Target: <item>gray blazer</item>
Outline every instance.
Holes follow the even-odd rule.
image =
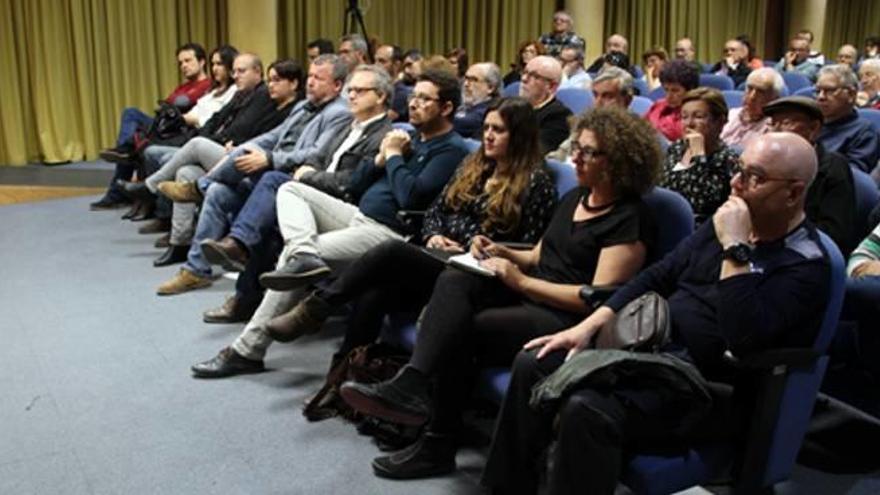
[[[334,172],[326,172],[336,151],[350,133],[350,126],[347,132],[341,132],[327,143],[326,147],[322,152],[323,161],[312,166],[320,170],[306,174],[299,181],[339,198],[344,198],[351,175],[361,161],[365,159],[373,159],[378,152],[382,139],[393,128],[387,114],[382,118],[369,124],[360,137],[348,150],[343,153]]]
[[[245,144],[255,145],[267,152],[274,169],[282,171],[290,171],[304,163],[322,163],[327,142],[343,131],[346,126],[350,124],[352,117],[345,99],[339,96],[325,105],[321,110],[306,126],[295,143],[285,143],[284,137],[288,132],[303,116],[303,108],[307,104],[307,100],[298,103],[291,112],[289,117],[279,126],[251,140]]]

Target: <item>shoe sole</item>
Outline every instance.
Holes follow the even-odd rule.
[[[176,295],[203,288],[210,286],[212,282],[208,280],[207,282],[185,287],[177,290],[169,291],[162,291],[157,289],[157,295],[161,296]]]
[[[296,275],[273,275],[270,273],[265,273],[259,277],[260,283],[264,288],[277,291],[288,291],[308,286],[330,274],[330,268],[323,267]]]
[[[375,475],[382,478],[402,480],[413,479],[419,479],[445,475],[449,474],[455,471],[456,467],[454,464],[450,466],[439,466],[410,471],[411,472],[400,473],[388,470],[383,466],[374,460],[371,464]]]
[[[214,317],[203,315],[203,322],[211,324],[236,323],[245,322],[249,321],[249,318],[237,317]]]
[[[340,388],[340,395],[353,409],[364,414],[384,420],[400,424],[411,426],[420,426],[426,423],[428,418],[400,411],[392,408],[379,400],[361,393],[356,389],[344,386]]]
[[[195,368],[191,367],[191,370],[193,378],[208,379],[215,379],[231,377],[240,375],[261,373],[266,371],[266,368],[243,370],[237,370],[233,372],[218,373],[197,371]]]
[[[208,262],[212,264],[221,266],[224,270],[234,272],[243,272],[245,269],[245,265],[241,262],[231,259],[223,250],[216,248],[212,243],[202,243],[200,246],[202,252]]]
[[[289,343],[302,337],[320,332],[322,325],[318,325],[317,328],[311,329],[309,331],[289,332],[280,332],[274,329],[270,326],[266,324],[265,329],[267,334],[274,340],[281,343]]]

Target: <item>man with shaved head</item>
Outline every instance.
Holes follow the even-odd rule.
[[[573,113],[554,97],[562,79],[562,66],[558,60],[549,56],[538,56],[530,60],[523,71],[519,91],[519,95],[529,101],[536,112],[540,131],[540,139],[544,152],[555,150],[568,137],[569,129],[567,119]]]
[[[606,41],[605,46],[605,52],[601,55],[587,68],[587,72],[592,73],[597,73],[604,67],[607,55],[613,53],[628,55],[628,40],[623,35],[615,33],[610,36]]]
[[[744,434],[737,427],[745,422],[729,421],[730,428],[696,431],[711,407],[704,376],[719,380],[726,350],[739,359],[757,351],[783,347],[811,348],[818,332],[829,291],[829,265],[815,228],[805,217],[803,200],[817,168],[815,151],[808,141],[793,133],[768,133],[750,142],[742,155],[742,165],[731,181],[732,195],[713,217],[663,259],[649,267],[595,308],[588,318],[567,330],[530,341],[517,357],[482,481],[500,493],[537,493],[540,466],[550,466],[545,478],[548,493],[613,493],[625,465],[624,448],[648,441],[657,445],[694,434],[733,437]],[[596,333],[628,303],[651,290],[669,301],[670,341],[654,353],[586,349]],[[535,390],[537,407],[530,406],[533,386],[569,360],[575,360],[566,369],[587,370],[555,403],[540,401],[542,387]],[[537,462],[553,440],[557,441],[545,462]],[[601,378],[592,379],[590,370],[601,369]]]
[[[769,119],[763,112],[764,106],[780,96],[784,86],[784,82],[781,75],[772,68],[760,68],[750,73],[746,80],[746,86],[742,106],[729,109],[727,122],[724,127],[720,136],[723,141],[729,146],[745,146],[750,140],[767,132],[769,124]]]

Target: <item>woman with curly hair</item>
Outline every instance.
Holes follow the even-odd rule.
[[[662,156],[651,126],[620,108],[597,108],[587,112],[576,125],[573,154],[579,185],[562,199],[542,239],[534,248],[523,250],[512,249],[483,236],[474,237],[470,250],[495,277],[480,276],[449,267],[439,275],[423,314],[413,356],[393,379],[373,385],[349,382],[340,387],[341,395],[353,408],[365,414],[399,423],[417,425],[429,422],[418,440],[404,450],[373,460],[373,470],[378,476],[394,478],[418,478],[455,470],[455,434],[460,425],[460,413],[469,394],[477,366],[509,366],[518,350],[529,340],[570,326],[591,312],[594,302],[583,285],[602,286],[621,284],[639,272],[652,246],[656,232],[651,217],[640,197],[655,184]],[[429,391],[432,380],[435,384],[433,397]]]
[[[670,141],[674,141],[682,137],[681,122],[681,111],[682,99],[685,93],[699,86],[700,67],[695,63],[682,60],[673,60],[665,64],[659,73],[660,82],[665,92],[665,97],[655,102],[644,117]]]
[[[681,126],[683,137],[669,146],[664,166],[664,174],[661,185],[680,193],[692,206],[697,224],[710,217],[720,205],[724,203],[730,194],[730,183],[734,170],[738,162],[738,153],[726,145],[720,137],[721,131],[727,121],[728,108],[722,94],[716,89],[701,87],[686,93],[682,99],[681,112]]]
[[[503,83],[505,86],[520,81],[523,70],[530,60],[535,57],[547,53],[544,47],[538,40],[526,40],[520,43],[517,52],[517,58],[515,62],[510,64],[511,69],[503,78]]]

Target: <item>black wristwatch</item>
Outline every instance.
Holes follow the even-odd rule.
[[[734,261],[740,263],[747,263],[751,261],[751,247],[745,243],[737,242],[724,249],[722,253],[722,258]]]

